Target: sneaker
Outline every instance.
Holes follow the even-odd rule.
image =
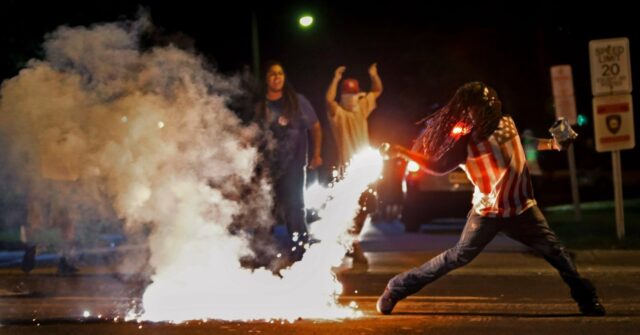
[[[23,272],[28,273],[34,269],[36,264],[36,246],[30,246],[25,249],[25,253],[24,253],[21,265],[21,268]]]
[[[59,262],[58,265],[57,274],[62,275],[70,275],[79,272],[79,269],[67,261],[66,257],[61,257]]]
[[[377,301],[376,306],[377,311],[382,314],[387,315],[391,313],[397,303],[400,299],[394,298],[389,290],[386,287],[383,293]]]
[[[586,316],[602,316],[606,315],[606,311],[602,304],[601,304],[596,296],[590,300],[578,303],[579,309],[582,314]]]

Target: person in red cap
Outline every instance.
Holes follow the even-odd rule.
[[[335,70],[333,79],[328,88],[326,95],[328,118],[336,142],[340,167],[343,168],[357,152],[369,146],[368,118],[376,107],[376,100],[382,94],[383,86],[377,68],[377,64],[373,63],[368,70],[371,81],[371,92],[361,92],[358,81],[352,78],[342,80],[346,67],[341,65]],[[354,225],[351,232],[356,236],[353,245],[353,251],[347,255],[353,256],[353,263],[357,266],[366,266],[368,262],[361,248],[357,238],[361,231],[367,215],[375,209],[375,204],[371,203],[373,199],[364,196],[360,198],[361,209],[354,219]],[[336,102],[337,88],[342,79],[340,103]],[[370,195],[368,191],[363,195]]]
[[[370,66],[368,71],[371,79],[371,92],[360,92],[358,80],[351,78],[341,79],[347,67],[343,66],[338,67],[335,71],[333,79],[326,93],[326,98],[329,120],[337,145],[340,165],[344,165],[350,160],[352,156],[360,150],[369,146],[368,122],[368,118],[376,107],[376,100],[382,94],[383,86],[377,70],[377,64],[375,63]],[[338,83],[342,80],[341,88],[340,103],[336,101]]]

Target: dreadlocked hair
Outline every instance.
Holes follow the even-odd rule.
[[[290,120],[297,119],[301,114],[297,94],[295,90],[288,80],[285,79],[283,87],[283,116]],[[284,69],[281,63],[276,61],[269,61],[263,66],[264,71],[262,78],[262,82],[260,95],[261,99],[258,101],[255,115],[255,119],[261,120],[265,120],[267,116],[267,112],[265,96],[267,91],[266,78],[269,71],[272,67],[277,65]]]
[[[424,128],[414,145],[414,150],[420,151],[432,159],[436,160],[440,158],[453,147],[456,142],[464,135],[470,132],[474,141],[481,141],[487,138],[497,127],[502,114],[499,106],[494,105],[491,99],[496,96],[495,90],[480,82],[470,82],[460,87],[448,103],[437,111],[419,122],[424,124]],[[477,107],[477,113],[472,120],[471,107]],[[457,127],[464,130],[462,134],[455,134],[453,129]]]

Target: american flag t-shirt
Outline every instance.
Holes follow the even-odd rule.
[[[482,142],[476,143],[471,141],[467,148],[468,152],[467,158],[463,168],[474,185],[473,208],[476,213],[483,216],[496,217],[512,217],[517,215],[537,204],[533,195],[533,190],[523,148],[515,125],[511,117],[503,116],[499,123],[498,127],[491,136]]]

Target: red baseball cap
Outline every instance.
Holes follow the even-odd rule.
[[[356,94],[360,92],[359,88],[359,84],[357,80],[352,78],[348,78],[343,80],[341,88],[341,93],[344,94]]]

